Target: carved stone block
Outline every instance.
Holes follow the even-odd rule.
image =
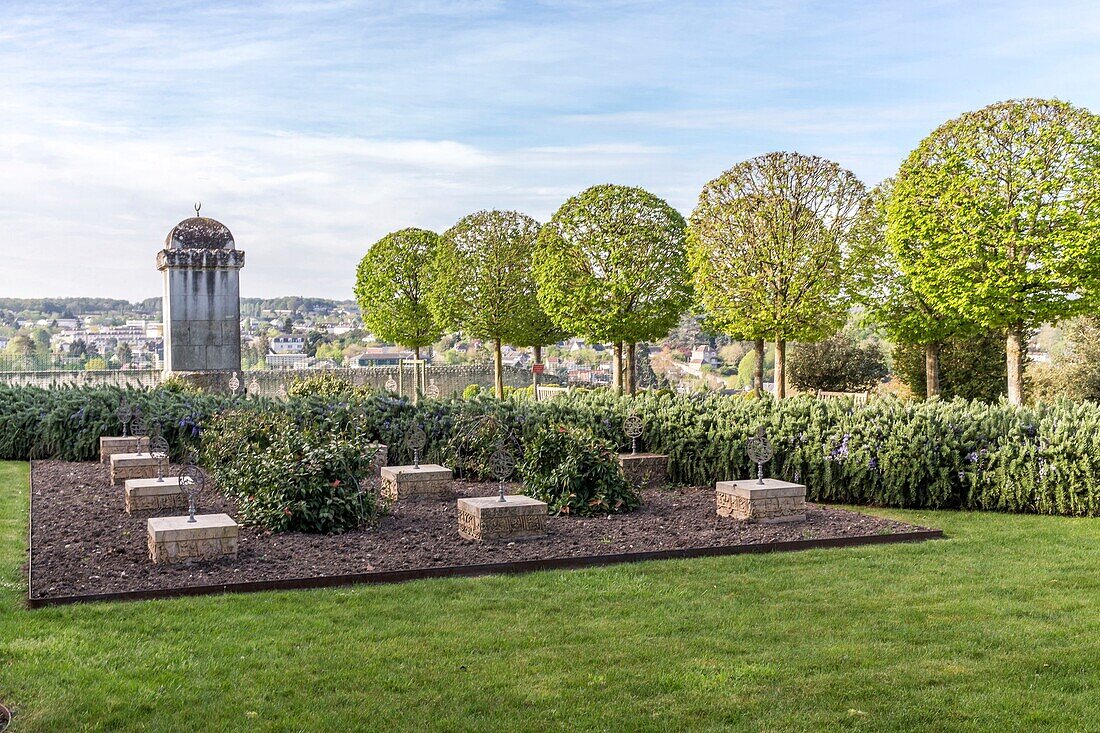
[[[196,515],[195,522],[189,522],[187,516],[152,518],[147,520],[148,543],[151,560],[155,563],[171,563],[225,557],[236,557],[238,550],[238,526],[226,513],[225,514]]]
[[[503,503],[496,497],[463,498],[457,501],[459,533],[463,538],[474,540],[519,539],[546,535],[548,525],[547,504],[527,496],[517,495],[507,495]]]
[[[172,508],[179,508],[186,509],[188,505],[188,499],[187,495],[180,486],[178,477],[164,477],[163,482],[153,478],[129,479],[125,481],[125,509],[127,513],[142,511],[154,511]]]
[[[150,453],[119,453],[110,455],[110,465],[112,485],[122,484],[125,480],[139,478],[155,478],[157,474],[157,461]]]
[[[663,454],[643,453],[626,453],[618,455],[618,460],[629,483],[637,489],[662,488],[667,487],[668,463],[668,456]]]
[[[123,437],[117,436],[115,437],[100,437],[99,442],[101,463],[109,463],[110,456],[119,453],[136,453],[149,452],[149,438],[145,436],[129,436]]]
[[[804,485],[791,483],[774,479],[764,479],[764,485],[759,484],[754,478],[748,480],[720,482],[716,483],[716,509],[718,516],[764,523],[775,523],[805,520],[805,501],[806,489]]]
[[[381,468],[381,494],[383,498],[393,501],[411,497],[427,496],[439,498],[445,498],[452,495],[452,470],[437,464],[423,464],[418,467],[410,466],[385,466]]]

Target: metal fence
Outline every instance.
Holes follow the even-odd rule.
[[[437,390],[440,395],[460,394],[472,383],[484,389],[493,389],[494,378],[492,364],[426,366],[418,384],[413,368],[396,366],[284,370],[252,370],[236,373],[238,389],[260,396],[276,397],[296,381],[324,375],[333,375],[346,380],[355,386],[381,390],[386,389],[410,397],[419,389],[422,393]],[[44,387],[85,386],[113,386],[137,388],[156,387],[164,378],[163,372],[155,369],[96,370],[45,369],[41,370],[0,371],[0,383]],[[505,366],[504,371],[504,384],[513,387],[525,387],[533,384],[530,369]],[[538,380],[545,385],[559,385],[563,380],[556,375],[542,374]],[[227,373],[218,377],[216,384],[219,388],[228,389],[233,373]]]

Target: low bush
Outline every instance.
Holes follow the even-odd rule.
[[[412,457],[401,441],[415,423],[423,427],[429,438],[424,460],[450,463],[466,477],[489,477],[485,464],[498,438],[467,446],[460,427],[472,420],[493,420],[500,435],[510,435],[518,445],[529,445],[536,433],[549,424],[584,428],[621,450],[629,447],[621,422],[633,409],[647,425],[638,448],[670,455],[670,479],[677,484],[702,486],[755,473],[745,454],[745,441],[762,425],[777,448],[767,472],[773,476],[807,484],[809,499],[908,507],[943,507],[1100,516],[1100,404],[1063,401],[1024,407],[955,399],[913,403],[884,398],[858,408],[845,401],[821,401],[812,397],[745,399],[714,394],[676,395],[666,391],[648,392],[633,399],[598,390],[536,403],[530,400],[425,400],[418,406],[390,394],[353,394],[335,401],[315,396],[290,398],[286,403],[258,399],[154,390],[126,392],[129,401],[142,407],[147,417],[160,416],[176,456],[182,454],[208,428],[214,415],[229,408],[250,410],[258,415],[282,413],[298,424],[363,442],[381,442],[390,446],[390,463],[407,463]],[[55,458],[90,461],[98,456],[98,437],[121,432],[113,415],[122,392],[116,389],[0,387],[0,459]]]
[[[523,477],[525,493],[547,503],[550,512],[581,516],[595,516],[628,511],[640,505],[640,499],[626,479],[618,462],[614,444],[596,437],[590,430],[568,426],[541,427],[525,447],[524,455],[519,467]]]
[[[225,494],[236,501],[240,518],[244,523],[275,531],[294,531],[330,534],[352,529],[376,517],[377,504],[372,475],[373,447],[343,434],[320,429],[307,421],[299,421],[280,411],[234,410],[214,417],[204,432],[202,457],[204,464]]]

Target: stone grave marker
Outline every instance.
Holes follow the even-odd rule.
[[[618,460],[629,483],[637,489],[652,488],[663,488],[667,485],[668,465],[668,455],[637,451],[638,439],[642,437],[645,427],[643,419],[636,412],[632,412],[625,419],[623,425],[624,432],[631,441],[631,453],[618,453]]]
[[[779,523],[805,520],[805,506],[806,486],[764,477],[763,466],[774,457],[774,447],[764,434],[763,428],[759,428],[755,436],[746,442],[747,454],[751,461],[757,464],[757,479],[716,482],[716,510],[718,516],[763,523]]]

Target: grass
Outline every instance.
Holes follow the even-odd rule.
[[[1100,520],[953,512],[874,510],[879,514],[944,528],[952,539],[917,544],[663,562],[521,576],[422,581],[401,585],[77,606],[30,611],[23,609],[27,472],[25,464],[0,463],[0,699],[17,711],[11,731],[292,731],[397,730],[1096,731],[1100,724]]]

